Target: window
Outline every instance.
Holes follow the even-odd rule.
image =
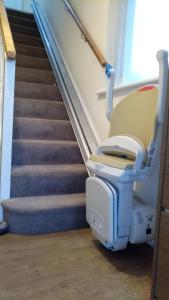
[[[159,49],[164,49],[169,51],[169,0],[129,0],[129,10],[131,1],[133,10],[133,3],[135,4],[133,17],[131,21],[130,13],[128,16],[128,23],[126,37],[126,43],[127,55],[125,52],[124,73],[124,81],[129,82],[149,79],[154,78],[158,76],[158,64],[156,60],[156,54]],[[128,30],[131,26],[132,21],[132,31]]]

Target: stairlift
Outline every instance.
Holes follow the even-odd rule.
[[[156,207],[158,192],[158,188],[160,169],[160,158],[162,139],[162,134],[166,104],[166,98],[168,74],[168,52],[160,50],[157,55],[157,59],[159,63],[159,85],[149,85],[141,87],[135,91],[124,97],[118,105],[114,109],[111,116],[109,138],[102,142],[98,147],[95,155],[91,155],[87,163],[87,167],[91,175],[87,180],[86,185],[86,216],[93,233],[100,242],[107,248],[113,251],[121,250],[126,248],[129,242],[134,244],[148,242],[153,240],[155,235]],[[140,197],[137,187],[140,183],[144,197]]]

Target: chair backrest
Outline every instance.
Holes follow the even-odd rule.
[[[150,141],[154,140],[154,134],[156,123],[157,108],[158,94],[158,87],[154,85],[150,85],[138,89],[127,96],[116,106],[112,114],[111,120],[110,127],[109,137],[117,135],[127,135],[132,136],[140,140],[143,144],[146,150],[148,146]]]

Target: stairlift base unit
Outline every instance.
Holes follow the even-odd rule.
[[[154,239],[155,227],[155,209],[144,204],[139,199],[131,198],[131,193],[126,190],[119,202],[119,192],[112,184],[102,178],[99,178],[94,176],[87,179],[86,188],[86,217],[94,235],[105,247],[114,251],[125,249],[129,241],[130,242],[136,244],[150,241]],[[120,209],[122,205],[124,209]]]
[[[93,233],[104,246],[114,251],[125,249],[129,241],[134,244],[148,242],[154,239],[156,211],[160,168],[160,158],[162,139],[162,134],[166,101],[168,74],[168,53],[162,50],[158,52],[157,58],[159,62],[159,86],[153,85],[144,86],[127,95],[114,108],[111,114],[107,114],[110,121],[110,129],[108,138],[100,143],[96,150],[96,154],[90,156],[87,162],[87,167],[90,172],[91,177],[87,179],[86,188],[86,206],[87,220],[91,228]],[[142,200],[132,196],[134,193],[142,199]],[[141,185],[142,192],[140,195],[140,189],[138,183]],[[147,188],[148,181],[151,185]]]

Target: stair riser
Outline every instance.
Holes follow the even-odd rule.
[[[32,30],[32,28],[21,25],[16,24],[12,23],[10,23],[10,25],[12,32],[17,33],[25,34],[31,36],[35,36],[40,37],[40,35],[38,31],[38,29],[37,31],[34,27]]]
[[[32,196],[55,195],[59,195],[85,192],[85,186],[86,174],[81,172],[74,174],[71,172],[65,172],[61,173],[51,172],[46,174],[43,172],[42,174],[38,173],[32,174],[34,173],[18,174],[12,169],[11,186],[11,198],[16,197],[28,197]],[[45,165],[44,168],[45,170]]]
[[[83,163],[82,157],[77,143],[71,144],[69,143],[67,144],[63,142],[59,144],[53,142],[49,143],[41,142],[38,143],[38,141],[34,142],[15,140],[13,143],[13,155],[12,164],[15,165],[31,165],[60,164],[78,164]]]
[[[62,232],[71,230],[80,229],[88,227],[86,220],[86,210],[85,205],[79,207],[75,206],[70,208],[54,209],[42,214],[41,213],[34,215],[27,215],[20,214],[20,215],[12,213],[12,217],[8,211],[4,210],[4,219],[7,223],[9,227],[9,232],[16,234],[23,235],[36,235],[53,233],[58,232]],[[22,226],[19,225],[22,224]]]
[[[22,34],[13,33],[13,38],[15,43],[19,43],[23,44],[30,45],[38,47],[42,47],[43,49],[43,44],[40,38],[36,37],[32,37]]]
[[[33,14],[29,13],[25,13],[20,11],[9,9],[7,9],[7,10],[8,15],[19,17],[25,18],[29,20],[34,20],[34,18]]]
[[[43,59],[27,56],[17,55],[16,61],[16,65],[17,67],[32,68],[36,69],[49,70],[50,72],[51,68],[51,67],[48,60],[47,59]]]
[[[27,139],[48,140],[75,140],[75,138],[70,122],[60,121],[51,121],[39,120],[23,118],[15,118],[14,121],[13,139]]]
[[[10,23],[18,24],[21,25],[26,26],[28,27],[37,29],[37,26],[35,21],[27,19],[21,18],[22,17],[13,16],[9,14],[8,13],[8,18]]]
[[[20,67],[16,68],[16,79],[17,81],[30,82],[36,83],[49,84],[54,85],[55,83],[55,79],[53,73],[50,71],[37,70],[26,68],[18,68]]]
[[[15,97],[21,98],[36,99],[42,99],[49,100],[62,101],[61,96],[59,90],[56,86],[51,86],[36,84],[32,84],[30,83],[28,84],[20,82],[18,82],[16,83],[15,92]]]
[[[16,50],[17,54],[29,56],[34,57],[43,58],[47,58],[47,55],[45,49],[43,48],[30,46],[18,43],[15,43]]]
[[[15,116],[18,117],[37,118],[55,120],[68,120],[68,116],[65,108],[63,102],[47,101],[40,100],[42,101],[32,100],[24,100],[16,99],[15,102]]]

